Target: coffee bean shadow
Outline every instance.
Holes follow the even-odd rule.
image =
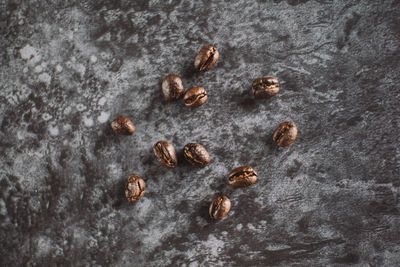
[[[224,219],[221,221],[217,221],[211,218],[209,214],[209,208],[212,200],[217,194],[214,195],[211,195],[196,204],[198,208],[196,210],[191,216],[192,219],[189,228],[189,233],[196,233],[197,237],[202,240],[202,239],[206,239],[209,235],[209,233],[214,231],[217,226],[223,224],[225,220]],[[199,223],[194,218],[199,217],[205,220],[207,224],[203,226],[199,225]]]
[[[178,161],[178,165],[176,166],[174,170],[178,179],[188,179],[194,176],[192,175],[195,174],[201,169],[196,167],[195,167],[192,165],[185,159],[183,150],[180,150],[176,152]],[[208,168],[208,165],[207,167],[204,168]]]
[[[154,89],[154,93],[152,94],[152,98],[148,107],[145,111],[144,116],[146,120],[150,120],[152,119],[151,117],[157,107],[158,108],[160,109],[169,103],[165,100],[165,99],[164,95],[163,95],[161,87],[161,83],[156,87]],[[164,78],[162,77],[159,79],[161,80]]]
[[[234,103],[235,107],[238,106],[244,110],[248,112],[254,111],[258,110],[261,106],[266,106],[270,105],[271,101],[274,98],[268,99],[256,99],[249,90],[245,90],[245,91],[236,94],[232,94],[230,99],[231,103]]]
[[[215,193],[213,197],[212,198],[218,195],[225,195],[229,198],[234,194],[235,190],[236,189],[232,187],[228,184],[227,179],[226,177],[222,177],[217,179],[212,179],[213,181],[210,185],[210,187]]]
[[[255,110],[257,105],[258,105],[257,101],[254,98],[248,91],[243,91],[243,92],[235,94],[232,94],[230,98],[230,102],[233,103],[234,106],[238,106],[243,109],[247,111]]]
[[[211,203],[212,196],[208,197],[195,204],[196,209],[192,209],[188,218],[191,218],[188,229],[182,229],[181,235],[173,235],[165,240],[164,245],[160,249],[168,249],[171,244],[182,244],[183,248],[188,249],[191,243],[190,242],[189,236],[195,234],[197,240],[207,240],[211,232],[215,231],[215,227],[218,222],[212,219],[209,215],[209,207]],[[206,221],[206,224],[200,223],[195,219],[199,217]],[[189,245],[183,245],[187,243]]]
[[[175,101],[167,101],[164,96],[162,91],[161,82],[164,77],[165,76],[159,76],[158,79],[160,81],[158,85],[153,88],[153,92],[151,95],[150,105],[144,110],[141,112],[143,112],[144,120],[147,121],[154,121],[159,118],[162,113],[166,111],[170,111],[170,105],[176,104]]]
[[[198,77],[200,74],[200,72],[195,69],[193,65],[193,59],[187,59],[184,64],[183,68],[181,71],[181,75],[177,74],[187,81],[187,80],[191,80]],[[184,80],[184,85],[186,84]]]
[[[185,159],[183,150],[178,150],[177,152],[178,164],[177,168],[184,168],[189,170],[190,172],[190,169],[195,169],[195,167],[193,166]]]
[[[156,166],[158,166],[155,164],[159,164],[157,160],[156,159],[155,155],[153,151],[153,147],[150,148],[145,150],[146,154],[142,158],[142,165],[147,167]]]
[[[143,179],[146,181],[151,179],[152,181],[156,183],[164,176],[165,172],[171,171],[174,169],[169,169],[162,166],[159,163],[155,157],[152,148],[151,148],[143,159],[142,165],[144,168],[144,170],[142,174]]]
[[[102,150],[108,150],[108,148],[115,145],[120,143],[120,136],[113,131],[109,123],[108,123],[101,125],[99,129],[98,130],[101,134],[95,139],[94,144],[94,151],[97,157]]]
[[[157,121],[169,118],[174,118],[178,120],[184,118],[188,113],[188,109],[185,105],[183,99],[183,95],[178,99],[170,101],[166,100],[162,92],[161,85],[154,90],[154,95],[148,107],[145,111],[144,116],[145,121]]]
[[[177,166],[174,168],[166,168],[160,165],[155,156],[153,152],[152,147],[143,159],[142,166],[145,167],[142,176],[145,180],[152,179],[156,183],[161,179],[162,179],[166,172],[171,172],[175,173],[174,177],[177,179],[173,183],[179,183],[180,180],[188,178],[193,171],[196,171],[197,168],[193,167],[190,163],[188,163],[184,157],[183,150],[176,151],[178,162]]]
[[[209,208],[213,197],[208,198],[210,199],[204,199],[198,203],[198,207],[192,218],[196,218],[197,215],[207,221],[207,223],[215,223],[215,220],[212,219],[209,214]]]
[[[265,139],[265,144],[270,150],[274,152],[278,152],[279,150],[279,148],[273,140],[273,133],[269,134]]]
[[[112,190],[109,191],[108,197],[111,198],[112,206],[114,209],[119,210],[126,210],[130,208],[135,202],[129,202],[125,197],[125,189],[127,180],[123,179],[121,179],[116,183],[114,184]]]
[[[211,184],[209,185],[212,190],[217,193],[223,193],[225,194],[230,193],[232,192],[231,188],[227,183],[226,179],[224,178],[220,178],[216,179],[213,179],[213,182],[209,183]]]
[[[192,79],[198,76],[198,71],[193,68],[194,67],[185,66],[185,67],[182,73],[182,78],[185,79]]]

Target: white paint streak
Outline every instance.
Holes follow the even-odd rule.
[[[47,121],[53,118],[52,115],[51,115],[48,113],[43,113],[42,115],[42,119],[46,121]]]
[[[23,47],[20,51],[21,58],[30,62],[31,63],[36,63],[40,61],[41,57],[39,53],[36,48],[32,47],[31,45],[27,44],[27,45]]]
[[[3,199],[0,199],[0,215],[5,216],[7,215],[7,210],[6,205]]]
[[[36,73],[41,73],[43,71],[43,67],[41,65],[37,65],[34,70]]]
[[[51,76],[49,74],[45,73],[41,73],[38,77],[39,80],[47,84],[47,85],[50,84],[51,80]]]
[[[61,65],[59,64],[57,64],[55,68],[56,72],[58,73],[62,72],[63,69]]]
[[[52,243],[51,239],[46,236],[39,236],[36,241],[37,245],[36,247],[37,249],[37,254],[40,256],[44,256],[50,253],[52,246],[51,242]]]
[[[94,122],[92,118],[90,117],[88,117],[84,116],[83,119],[84,125],[88,127],[90,127],[94,125]]]
[[[99,118],[97,118],[100,123],[104,123],[107,122],[110,116],[110,113],[106,112],[103,111],[98,117]]]
[[[55,136],[57,136],[59,134],[59,130],[57,126],[55,126],[49,125],[48,128],[50,135]]]
[[[63,113],[66,115],[68,115],[71,111],[72,110],[70,106],[69,106],[65,108]]]
[[[310,75],[311,75],[311,73],[301,68],[298,68],[294,67],[281,64],[277,64],[280,66],[284,68],[290,69],[291,70],[296,71],[303,74]]]
[[[91,55],[90,57],[90,61],[93,63],[96,63],[97,61],[97,57],[95,55]]]
[[[98,105],[103,106],[106,102],[107,101],[106,97],[101,97],[98,101]]]

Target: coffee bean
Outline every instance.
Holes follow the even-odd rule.
[[[272,77],[267,77],[265,78],[259,78],[254,80],[252,84],[251,90],[255,97],[258,98],[269,98],[274,96],[279,93],[280,86],[279,88],[279,83],[277,79]]]
[[[159,141],[154,145],[153,150],[156,157],[156,158],[161,165],[168,168],[174,168],[177,164],[178,163],[177,159],[176,152],[172,144],[166,141]]]
[[[279,147],[283,147],[288,146],[294,142],[297,136],[298,130],[296,126],[293,122],[289,122],[287,121],[280,124],[275,131],[273,135],[273,139],[277,144]]]
[[[212,218],[216,220],[220,220],[225,217],[228,213],[231,207],[231,202],[227,196],[223,195],[218,195],[213,199],[209,208],[209,213],[211,217]]]
[[[145,182],[140,176],[136,174],[132,174],[129,178],[127,182],[125,191],[125,195],[128,200],[128,201],[133,202],[137,201],[141,198],[142,198],[145,192],[146,186]]]
[[[180,98],[183,95],[184,91],[182,80],[179,76],[172,74],[171,74],[167,76],[162,80],[162,91],[167,101],[175,100]]]
[[[135,131],[135,127],[132,121],[126,117],[122,116],[118,116],[118,117],[114,119],[111,123],[111,127],[115,133],[123,135],[130,135],[134,133]]]
[[[196,143],[190,143],[185,145],[184,150],[184,156],[187,161],[195,167],[202,168],[206,167],[210,162],[210,156],[208,152],[205,148],[205,147],[200,144]]]
[[[212,46],[204,46],[198,53],[195,58],[194,63],[194,67],[195,69],[201,71],[205,71],[203,72],[210,70],[215,64],[219,58],[219,54],[218,49]]]
[[[204,104],[208,100],[208,96],[207,93],[204,88],[200,87],[193,87],[195,88],[190,88],[185,94],[183,98],[184,102],[187,107],[198,107]]]
[[[257,181],[258,177],[258,176],[255,170],[250,166],[244,166],[236,168],[235,169],[231,171],[228,177],[228,184],[232,186],[233,187],[245,187],[249,186],[253,184]]]

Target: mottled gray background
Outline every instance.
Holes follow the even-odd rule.
[[[1,0],[0,141],[0,266],[345,266],[400,266],[400,148],[399,144],[400,118],[400,2],[396,0],[378,1],[317,1],[297,0],[275,1],[127,1]],[[209,150],[213,161],[206,169],[194,169],[180,157],[180,166],[170,171],[159,166],[152,153],[152,145],[161,138],[172,142],[179,152],[187,142],[199,142]],[[209,102],[195,110],[186,109],[182,101],[168,103],[164,101],[160,86],[162,77],[170,73],[182,75],[185,88],[204,86],[209,94]],[[269,100],[254,100],[249,93],[252,79],[269,75],[277,76],[281,82],[281,93]],[[251,164],[259,173],[259,181],[249,188],[234,190],[226,185],[227,174],[233,167]],[[198,74],[193,71],[193,57],[201,47],[211,43],[220,50],[220,60],[211,72]],[[279,122],[292,119],[299,127],[298,140],[289,148],[277,148],[272,142],[272,134]],[[208,204],[218,191],[227,194],[232,200],[232,210],[223,221],[216,223],[208,218]],[[132,172],[144,176],[148,190],[138,203],[128,203],[124,197],[124,183]],[[130,117],[138,129],[132,136],[117,136],[109,129],[110,121],[120,113]]]

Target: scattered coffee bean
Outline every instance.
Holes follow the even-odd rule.
[[[114,119],[111,123],[111,127],[115,133],[123,135],[130,135],[134,133],[135,131],[135,127],[132,121],[126,117],[122,116],[118,116],[118,117]]]
[[[192,87],[194,88],[190,88],[185,94],[183,100],[184,98],[184,102],[187,107],[198,107],[204,104],[208,100],[208,96],[207,93],[203,87]]]
[[[184,146],[184,156],[187,161],[195,167],[202,168],[206,167],[210,162],[210,156],[208,152],[205,148],[205,147],[200,144],[196,143],[190,143]]]
[[[184,91],[182,80],[179,76],[172,74],[171,74],[167,76],[162,80],[162,91],[167,101],[175,100],[180,98],[183,95]]]
[[[279,147],[283,147],[288,146],[294,142],[297,136],[298,130],[296,126],[293,122],[289,122],[287,121],[280,124],[275,131],[273,135],[273,139],[277,144]]]
[[[198,53],[195,58],[194,63],[194,67],[195,69],[201,71],[205,71],[203,72],[210,70],[215,64],[219,58],[219,54],[218,49],[212,46],[204,46]]]
[[[258,177],[258,176],[255,170],[250,166],[244,166],[236,168],[235,169],[231,171],[228,177],[228,184],[232,186],[233,187],[245,187],[249,186],[253,184],[257,181]]]
[[[251,90],[255,97],[258,98],[269,98],[274,96],[279,93],[280,86],[279,88],[279,83],[277,79],[272,77],[267,77],[265,78],[259,78],[254,80],[252,84]]]
[[[174,168],[177,164],[178,163],[177,159],[176,152],[172,144],[166,141],[159,141],[154,145],[153,150],[156,157],[156,158],[161,165],[168,168]]]
[[[125,191],[125,195],[128,200],[128,201],[133,202],[137,201],[141,198],[142,198],[145,192],[146,187],[145,182],[140,176],[136,174],[132,174],[129,178],[127,182]]]
[[[225,217],[228,213],[231,207],[231,202],[227,196],[223,195],[218,195],[213,199],[209,208],[209,213],[211,217],[212,218],[216,220],[220,220]]]

